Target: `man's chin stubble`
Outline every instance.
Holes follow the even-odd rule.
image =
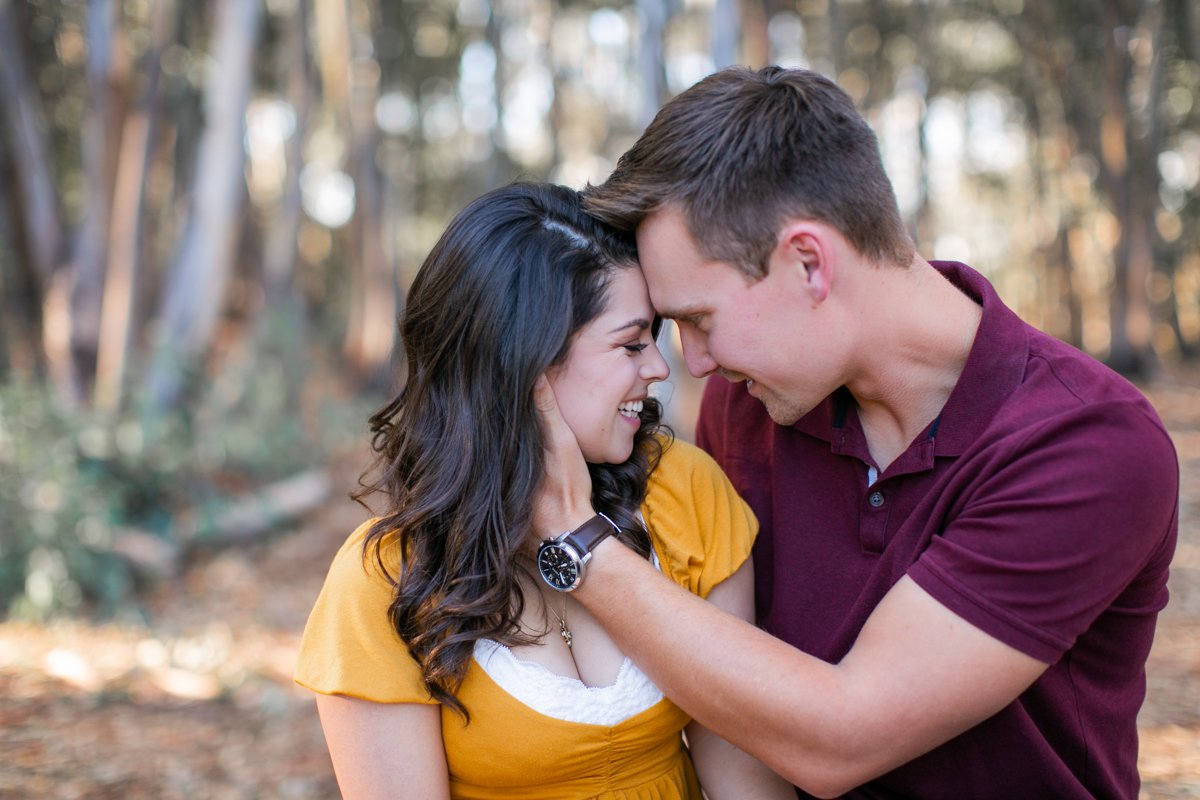
[[[784,399],[775,394],[760,383],[756,383],[756,397],[764,406],[772,421],[779,425],[787,427],[793,425],[810,410],[802,407],[795,403]],[[749,390],[750,381],[746,376],[718,367],[715,373],[732,383],[744,383]]]
[[[807,413],[806,409],[771,395],[769,401],[767,395],[759,398],[773,422],[782,426],[789,427],[793,425]]]
[[[783,398],[760,384],[756,384],[756,397],[763,405],[773,422],[784,427],[789,427],[793,425],[810,410],[805,408],[790,400]]]

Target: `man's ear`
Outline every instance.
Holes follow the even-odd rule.
[[[833,250],[829,227],[810,220],[792,220],[785,225],[780,234],[775,251],[772,255],[770,270],[778,268],[794,270],[816,306],[827,298],[832,282],[832,258]]]

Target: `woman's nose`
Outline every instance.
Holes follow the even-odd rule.
[[[670,374],[669,366],[656,345],[652,343],[644,352],[646,358],[644,362],[639,368],[639,377],[643,380],[651,382],[665,380]]]

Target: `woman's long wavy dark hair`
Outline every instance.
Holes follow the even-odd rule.
[[[537,640],[518,626],[524,607],[520,578],[534,579],[531,560],[521,555],[529,538],[534,504],[544,472],[544,438],[533,396],[534,384],[547,369],[564,363],[576,332],[605,310],[607,284],[616,270],[636,265],[636,248],[630,236],[609,229],[582,213],[579,193],[564,187],[538,184],[514,184],[482,196],[454,218],[423,264],[413,284],[400,325],[407,361],[407,380],[399,394],[370,419],[377,462],[355,499],[380,493],[387,502],[365,541],[364,558],[372,557],[392,581],[396,591],[389,609],[391,622],[421,668],[430,695],[470,719],[455,695],[466,673],[476,640],[486,637],[510,646]],[[623,464],[590,464],[594,508],[610,516],[620,527],[620,538],[647,558],[652,550],[649,536],[637,513],[670,431],[660,424],[662,408],[652,399],[645,400],[631,458]],[[397,546],[402,565],[399,575],[390,575],[381,554]]]

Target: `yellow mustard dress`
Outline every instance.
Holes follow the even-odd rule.
[[[442,708],[442,733],[450,780],[450,797],[461,800],[701,800],[700,788],[680,733],[690,718],[656,689],[627,658],[614,687],[587,688],[575,679],[557,676],[539,665],[516,661],[506,647],[481,639],[457,696],[471,713],[469,725],[451,709]],[[426,691],[418,667],[387,618],[392,589],[370,560],[363,561],[363,542],[370,522],[355,530],[338,553],[305,629],[295,675],[296,682],[322,694],[343,694],[383,703],[435,703]],[[714,461],[694,446],[677,441],[670,446],[650,480],[642,509],[660,569],[670,578],[702,598],[748,558],[758,523]],[[597,717],[586,709],[560,714],[544,705],[554,706],[557,692],[542,698],[543,714],[507,691],[479,663],[543,672],[532,676],[565,695],[582,692],[600,698],[640,679],[653,704],[620,720],[623,699]],[[602,725],[572,720],[605,718]]]

